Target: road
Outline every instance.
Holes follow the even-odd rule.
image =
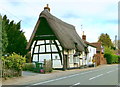
[[[120,65],[118,68],[118,65],[111,65],[113,66],[108,66],[99,68],[92,70],[83,71],[75,74],[69,75],[62,77],[56,78],[41,82],[37,82],[29,85],[33,86],[36,85],[69,85],[69,87],[73,87],[79,85],[79,86],[82,85],[118,85],[118,75],[119,77],[118,72],[120,69],[119,70]],[[27,86],[29,87],[31,86],[29,86]]]

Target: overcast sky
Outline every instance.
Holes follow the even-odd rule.
[[[118,20],[117,22],[118,16],[118,1],[120,0],[0,0],[0,12],[2,15],[6,14],[10,20],[15,20],[13,21],[17,22],[21,20],[21,28],[25,33],[25,35],[27,38],[28,41],[30,37],[36,23],[40,13],[42,12],[47,3],[51,9],[50,13],[64,21],[75,26],[77,31],[80,36],[82,35],[82,31],[84,31],[86,36],[87,36],[87,41],[92,42],[96,42],[101,33],[107,33],[109,34],[111,39],[113,40],[115,39],[115,35],[118,35]],[[81,25],[83,25],[82,29],[81,30]]]

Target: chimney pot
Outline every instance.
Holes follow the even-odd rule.
[[[86,35],[84,35],[84,30],[83,32],[82,39],[86,41]]]
[[[50,12],[49,4],[48,3],[46,7],[44,7],[44,11],[46,9]]]

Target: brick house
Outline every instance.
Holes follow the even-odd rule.
[[[93,42],[95,43],[90,43],[93,45],[97,47],[96,52],[95,59],[96,65],[100,65],[105,64],[107,63],[105,58],[104,57],[104,49],[101,42]]]

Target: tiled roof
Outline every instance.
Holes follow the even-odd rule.
[[[98,48],[95,50],[100,51],[102,50],[101,45],[102,47],[102,43],[100,42],[92,42],[94,43],[90,43]]]

